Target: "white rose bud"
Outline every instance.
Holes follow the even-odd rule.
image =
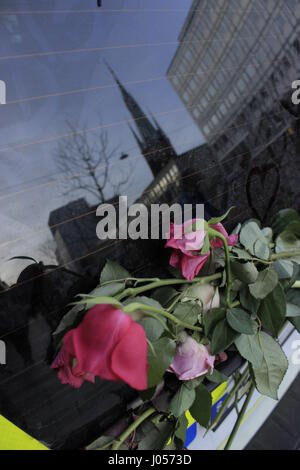
[[[219,290],[210,284],[206,284],[200,285],[195,284],[188,289],[188,297],[193,298],[200,301],[204,312],[205,312],[214,308],[218,308],[220,305],[220,299]]]

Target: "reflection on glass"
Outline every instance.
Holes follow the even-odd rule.
[[[275,211],[284,206],[299,206],[298,156],[300,150],[298,118],[300,112],[291,102],[291,82],[299,78],[299,31],[300,6],[298,1],[218,1],[188,0],[166,0],[162,9],[160,0],[110,0],[97,9],[95,0],[64,0],[40,3],[38,11],[35,0],[15,1],[2,0],[0,8],[0,77],[7,85],[6,105],[0,105],[1,132],[0,163],[1,202],[0,263],[0,339],[7,343],[7,365],[0,367],[0,405],[6,416],[52,447],[76,447],[84,445],[121,414],[133,392],[116,384],[100,382],[94,387],[87,385],[75,392],[61,386],[48,366],[52,356],[51,333],[77,293],[90,291],[97,283],[100,269],[107,257],[119,260],[128,269],[149,275],[164,267],[161,241],[99,240],[96,235],[96,207],[103,202],[117,204],[118,195],[128,195],[129,203],[205,203],[206,215],[217,214],[234,204],[236,218],[258,217],[266,223]]]

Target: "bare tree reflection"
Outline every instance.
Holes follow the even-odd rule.
[[[115,155],[117,151],[117,147],[110,149],[107,131],[101,131],[100,135],[89,138],[85,130],[78,132],[71,124],[70,126],[72,137],[64,140],[59,146],[55,156],[55,160],[58,168],[64,176],[62,183],[64,196],[76,192],[83,192],[91,194],[100,202],[104,202],[106,198],[105,192],[106,188],[113,192],[113,196],[120,194],[121,189],[129,183],[129,172],[122,172],[122,176],[118,176],[115,171],[111,170]]]

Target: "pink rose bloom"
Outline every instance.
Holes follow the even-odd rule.
[[[165,246],[173,249],[170,258],[170,265],[178,269],[181,269],[183,277],[189,280],[193,280],[198,273],[209,258],[210,253],[202,255],[201,252],[204,244],[206,233],[203,220],[193,219],[180,226],[178,225],[171,224],[169,237],[170,237]],[[210,227],[224,235],[229,246],[234,246],[238,240],[238,235],[236,234],[229,236],[223,225],[219,223],[215,225],[211,225]],[[219,239],[210,240],[210,245],[211,249],[222,248],[224,243]],[[193,223],[198,224],[200,228],[193,231],[191,227]]]
[[[111,305],[97,305],[88,311],[78,327],[67,332],[63,340],[63,345],[51,367],[58,369],[58,376],[62,384],[69,384],[78,389],[85,380],[94,382],[96,376],[106,380],[117,381],[123,381],[139,391],[147,388],[147,373],[148,369],[147,358],[147,341],[145,332],[142,326],[133,321],[131,317]]]
[[[227,352],[223,352],[219,353],[216,357],[216,362],[222,362],[220,363],[227,361],[228,357],[226,353]]]
[[[180,380],[184,381],[193,379],[206,374],[209,372],[212,373],[214,368],[215,356],[211,355],[207,347],[198,343],[190,336],[183,331],[180,343],[178,343],[174,359],[168,370],[176,375]]]

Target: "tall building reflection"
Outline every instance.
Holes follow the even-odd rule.
[[[220,201],[219,207],[238,203],[245,207],[250,206],[255,215],[265,219],[271,206],[279,200],[280,179],[284,180],[284,198],[291,197],[295,186],[295,171],[296,161],[295,148],[294,117],[281,106],[281,102],[291,88],[291,84],[300,74],[300,49],[299,34],[300,3],[294,0],[280,2],[272,0],[268,1],[218,2],[211,7],[208,1],[194,0],[179,36],[180,44],[168,69],[168,78],[208,141],[212,154],[217,157],[218,167],[214,170],[219,172],[228,191]],[[264,192],[264,204],[257,197],[259,192]]]

